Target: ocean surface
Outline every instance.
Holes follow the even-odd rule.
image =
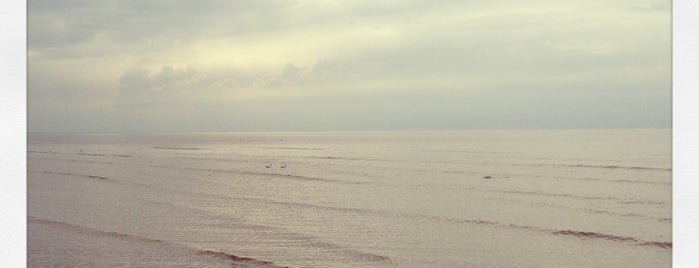
[[[28,266],[33,267],[484,267],[670,267],[672,263],[672,185],[671,129],[655,130],[560,130],[409,132],[182,133],[172,134],[29,134],[27,158],[28,236]]]

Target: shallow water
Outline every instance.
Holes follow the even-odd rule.
[[[28,138],[28,264],[38,267],[53,261],[66,266],[112,266],[124,265],[172,267],[208,267],[217,265],[315,267],[619,267],[671,267],[672,185],[671,130],[543,130],[533,131],[391,132],[232,133],[134,134],[30,134]],[[99,255],[108,248],[113,255]]]

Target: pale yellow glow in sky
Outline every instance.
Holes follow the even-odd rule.
[[[478,2],[448,1],[437,3],[410,1],[372,3],[339,1],[287,3],[253,2],[245,4],[216,1],[203,2],[196,6],[182,2],[151,2],[138,6],[120,2],[90,2],[74,7],[55,4],[50,1],[29,1],[29,64],[30,128],[53,129],[52,123],[80,113],[94,113],[110,119],[134,104],[153,110],[191,109],[196,111],[214,109],[212,105],[247,107],[267,106],[293,110],[312,101],[366,100],[372,95],[391,107],[407,109],[420,101],[424,114],[434,114],[435,119],[445,116],[428,104],[454,100],[454,108],[479,102],[499,100],[517,117],[530,96],[542,106],[541,114],[567,108],[572,117],[568,121],[544,123],[549,127],[576,127],[573,117],[578,118],[603,98],[606,106],[630,105],[629,95],[641,105],[652,108],[649,112],[638,111],[633,107],[610,110],[610,120],[591,119],[595,124],[581,127],[652,127],[669,126],[671,56],[670,1],[601,1],[498,1]],[[473,111],[463,111],[461,122],[444,124],[444,128],[468,128],[489,127],[487,122],[467,119]],[[84,102],[102,104],[103,109],[77,110],[70,107],[85,107],[53,95],[79,97]],[[103,129],[109,124],[84,121],[70,128]],[[596,100],[588,104],[564,105],[559,100],[580,97]],[[141,129],[146,122],[130,125],[127,118],[121,118],[117,128]],[[343,113],[362,112],[374,108],[358,105],[343,107]],[[525,99],[514,103],[498,97],[513,93]],[[212,111],[207,113],[232,117],[229,110]],[[533,116],[516,121],[533,122],[539,120]],[[320,126],[299,126],[299,128],[324,129]],[[407,128],[420,128],[421,122],[416,122]],[[183,122],[182,129],[196,128]],[[563,94],[555,98],[543,92]],[[221,129],[235,128],[232,122]],[[298,98],[309,99],[300,105]],[[150,120],[176,120],[164,118]]]

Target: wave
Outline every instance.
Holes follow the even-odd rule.
[[[130,155],[112,154],[107,154],[89,153],[78,153],[78,155],[95,156],[105,156],[122,157],[131,157]]]
[[[659,201],[641,200],[625,200],[623,201],[619,201],[620,203],[625,204],[635,204],[652,205],[663,205],[667,203]]]
[[[260,172],[236,170],[216,169],[197,168],[181,167],[162,165],[145,164],[129,163],[129,165],[135,165],[162,168],[183,169],[188,170],[214,172],[229,173],[260,176],[308,181],[314,181],[331,183],[354,184],[377,184],[377,182],[367,182],[349,181],[325,178],[312,177],[308,176],[278,173]],[[586,200],[604,200],[615,201],[622,204],[655,205],[663,205],[667,202],[647,200],[631,200],[612,197],[596,196],[586,196],[561,193],[550,193],[538,191],[495,190],[484,190],[490,192],[512,194],[568,198]],[[120,164],[113,162],[109,162],[82,160],[47,159],[47,160],[64,161],[71,161],[97,163],[114,164]],[[89,175],[76,174],[72,173],[53,173],[57,174],[68,175],[85,177],[89,177]]]
[[[205,170],[208,171],[213,171],[230,172],[234,173],[250,175],[269,176],[277,178],[283,178],[300,180],[309,181],[313,181],[326,182],[348,184],[371,184],[368,182],[346,181],[333,179],[313,177],[307,176],[287,174],[273,173],[254,172],[246,171],[219,170]]]
[[[637,184],[660,185],[672,185],[672,182],[652,181],[641,180],[621,179],[600,178],[586,177],[571,177],[551,176],[547,176],[525,175],[521,175],[533,178],[548,178],[560,180],[567,180],[584,181],[607,182],[614,183]]]
[[[302,158],[313,159],[321,159],[340,160],[356,160],[375,161],[389,161],[391,160],[383,159],[361,158],[351,157],[346,157],[328,156],[307,156]]]
[[[482,178],[485,176],[491,176],[492,179],[502,179],[517,178],[517,177],[530,179],[531,178],[564,180],[581,181],[589,181],[613,183],[633,184],[662,185],[671,186],[672,182],[623,179],[596,178],[586,177],[572,177],[550,176],[530,174],[506,173],[485,173],[482,171],[470,171],[462,169],[446,169],[442,170],[426,169],[384,167],[384,169],[390,169],[403,171],[429,173],[432,174],[436,173],[445,174],[460,174],[477,176],[477,178]],[[337,158],[341,160],[346,158]]]
[[[221,258],[233,261],[233,264],[238,263],[252,264],[266,267],[270,267],[289,268],[285,266],[278,266],[273,263],[274,262],[258,260],[253,258],[244,257],[240,257],[235,255],[223,252],[214,251],[210,250],[202,250],[197,252],[198,255],[212,256],[214,257]]]
[[[562,235],[573,236],[583,238],[592,238],[601,239],[619,242],[628,242],[633,243],[639,246],[649,246],[662,248],[667,249],[672,249],[673,243],[671,242],[664,242],[652,241],[646,242],[632,237],[620,236],[606,234],[594,232],[590,232],[570,230],[560,230],[556,231],[550,230],[551,233],[555,235]]]
[[[200,171],[228,173],[250,175],[262,177],[266,177],[307,181],[313,181],[329,183],[351,184],[355,185],[362,184],[379,184],[376,182],[367,182],[349,181],[314,177],[288,174],[250,171],[215,169],[177,167],[161,165],[143,164],[130,163],[130,165],[137,165],[162,168],[182,169]],[[482,191],[498,193],[539,196],[561,198],[566,198],[584,200],[604,200],[617,202],[621,204],[642,205],[663,205],[667,202],[647,200],[634,200],[622,199],[614,197],[596,196],[587,196],[562,193],[550,193],[538,191],[495,190],[490,189],[486,189]],[[630,217],[641,218],[664,222],[671,221],[642,215],[634,214],[627,214],[609,211],[586,209],[580,211],[623,217]],[[109,179],[109,178],[92,175],[54,172],[47,171],[46,173],[50,173],[62,175],[75,176],[97,179]],[[152,186],[141,184],[134,184],[135,186],[152,187]],[[353,211],[356,212],[366,213],[366,210],[360,211]],[[327,209],[327,207],[314,207],[317,208]],[[568,209],[576,209],[574,208],[565,208]],[[538,206],[539,204],[533,204]]]
[[[639,244],[639,245],[644,246],[650,246],[663,248],[667,249],[671,249],[672,247],[672,242],[644,242]]]
[[[496,228],[501,228],[539,232],[554,235],[575,237],[587,239],[599,239],[633,244],[643,246],[649,246],[669,249],[672,248],[672,242],[654,241],[644,241],[637,238],[612,234],[608,234],[583,230],[575,230],[565,229],[561,230],[551,229],[545,229],[540,227],[510,224],[493,221],[478,219],[463,219],[428,216],[368,209],[339,207],[302,203],[278,201],[258,198],[227,197],[233,199],[237,199],[249,201],[255,201],[286,206],[293,206],[313,209],[338,211],[351,213],[379,215],[389,217],[403,217],[423,219],[428,218],[436,220],[454,223],[459,223],[489,226]],[[656,205],[665,204],[665,202],[641,200],[625,200],[613,197],[593,196],[585,196],[560,193],[550,193],[534,191],[503,191],[493,190],[493,192],[547,196],[572,198],[590,200],[612,200],[626,204],[651,204]],[[162,168],[177,168],[221,172],[225,172],[266,176],[270,176],[303,180],[315,180],[327,182],[332,182],[353,183],[343,181],[286,174],[228,170],[215,170],[199,168],[191,168],[138,164],[140,165],[161,167]],[[91,177],[87,175],[68,173],[51,172],[58,174]],[[362,258],[382,260],[384,258],[378,257],[371,257],[367,256]]]
[[[154,149],[173,150],[199,150],[202,148],[194,147],[176,147],[160,146],[151,147]]]
[[[174,166],[150,164],[134,163],[127,163],[131,166],[139,166],[160,168],[188,170],[212,172],[229,173],[245,175],[253,175],[287,179],[291,179],[309,181],[313,181],[333,183],[350,184],[356,185],[359,184],[376,184],[372,182],[352,181],[348,181],[336,179],[323,178],[291,174],[259,172],[239,170],[219,169],[212,169]],[[105,161],[85,160],[69,159],[55,159],[41,158],[42,160],[74,162],[109,164],[128,164],[124,163]],[[65,175],[74,175],[81,176],[80,174],[62,174]]]
[[[342,250],[343,253],[347,255],[352,257],[355,260],[369,262],[389,262],[391,261],[389,257],[381,255],[366,253],[354,250],[344,249],[346,250]]]
[[[272,233],[279,232],[283,233],[284,239],[292,240],[294,244],[309,248],[321,249],[324,252],[332,251],[340,254],[352,261],[367,262],[391,262],[390,257],[377,254],[364,252],[346,247],[335,243],[322,241],[321,238],[310,234],[294,232],[280,226],[266,225],[251,223],[239,223],[233,223],[232,228],[246,229],[253,230],[262,230],[266,233]],[[228,198],[248,202],[258,202],[268,204],[281,205],[289,207],[295,206],[300,208],[319,209],[370,213],[368,210],[322,206],[302,203],[287,202],[283,202],[257,198],[232,197],[214,194],[206,194],[220,198]],[[230,215],[225,215],[226,219],[230,219]]]
[[[610,182],[623,183],[635,183],[642,184],[661,185],[672,185],[672,182],[656,182],[650,181],[634,180],[619,179],[615,180],[610,180]]]
[[[49,161],[70,162],[85,163],[106,164],[125,164],[125,163],[109,161],[86,160],[82,159],[59,159],[38,157],[31,157],[27,159],[33,159],[45,161]]]
[[[133,182],[126,182],[115,179],[111,177],[106,177],[94,175],[78,174],[79,173],[62,172],[46,171],[42,170],[36,171],[28,170],[27,173],[37,173],[50,174],[66,176],[72,177],[87,178],[103,181],[105,183],[109,183],[119,185],[134,186],[142,188],[155,189],[158,187],[156,186],[143,183]]]
[[[368,262],[390,262],[391,260],[389,257],[381,255],[370,253],[362,252],[357,250],[344,248],[344,247],[337,244],[325,242],[313,241],[315,242],[303,242],[302,244],[307,247],[318,248],[325,250],[331,250],[339,252],[348,257],[353,261]],[[303,240],[310,240],[315,239],[314,237],[302,237]]]
[[[460,219],[434,216],[430,219],[454,223],[462,223],[478,225],[491,226],[497,228],[510,229],[515,230],[530,231],[555,235],[563,235],[589,239],[600,239],[618,242],[631,243],[638,246],[653,246],[668,249],[672,248],[672,242],[644,241],[640,239],[631,237],[600,233],[596,232],[572,230],[567,229],[565,230],[550,229],[533,226],[509,224],[486,220]]]
[[[290,150],[326,150],[325,148],[311,147],[254,147],[252,148],[267,149],[273,149]]]
[[[672,171],[672,168],[662,168],[654,167],[632,166],[628,166],[606,165],[598,165],[580,164],[576,164],[574,165],[561,165],[564,166],[575,167],[592,168],[613,169],[622,169],[643,170],[655,170],[668,171]]]
[[[505,193],[512,194],[535,195],[539,196],[556,197],[565,197],[578,199],[593,200],[615,200],[615,198],[609,197],[586,196],[575,195],[571,194],[557,193],[550,193],[538,191],[528,191],[508,190],[490,190],[489,192]]]
[[[577,208],[565,206],[557,204],[543,203],[537,203],[536,205],[544,206],[561,209],[568,210],[586,212],[598,214],[615,216],[619,217],[638,218],[656,221],[663,222],[671,222],[673,219],[665,218],[655,217],[633,213],[629,213],[615,212],[606,210],[586,208]]]
[[[480,151],[460,150],[410,150],[408,151],[423,152],[433,152],[452,153],[458,153],[477,154],[511,154],[507,152],[489,151]]]
[[[27,173],[37,173],[50,174],[66,176],[73,177],[88,178],[102,181],[106,183],[110,183],[120,185],[136,186],[137,187],[153,189],[157,188],[152,185],[142,183],[130,182],[125,182],[113,179],[114,178],[94,175],[89,175],[73,173],[65,172],[43,171],[34,171],[28,170]]]
[[[564,177],[556,176],[545,176],[529,174],[503,173],[496,176],[490,174],[486,174],[481,171],[470,171],[462,169],[448,169],[442,170],[401,167],[383,167],[383,169],[388,169],[413,172],[449,174],[458,174],[477,175],[481,177],[485,175],[492,176],[492,178],[508,178],[522,176],[533,178],[544,178],[564,180],[595,181],[613,183],[636,184],[659,185],[672,185],[672,182],[625,179],[593,178]],[[327,156],[308,156],[302,158],[313,159],[344,160],[355,161],[395,162],[426,163],[456,163],[458,162],[440,161],[421,161],[407,160],[389,159],[367,158],[349,157]],[[547,166],[570,167],[611,168],[649,170],[655,170],[672,171],[672,169],[645,167],[603,166],[605,165],[567,165],[545,164],[509,164],[513,166],[531,166],[538,167]],[[476,165],[485,165],[489,166],[498,165],[497,163],[480,162]]]
[[[663,248],[672,248],[672,242],[643,241],[637,238],[586,231],[548,229],[540,227],[499,222],[490,220],[476,219],[466,219],[437,216],[430,216],[418,214],[413,214],[397,212],[390,212],[370,209],[352,208],[328,206],[304,203],[290,202],[256,198],[231,197],[229,198],[243,200],[249,202],[263,202],[263,203],[314,209],[335,211],[349,213],[355,213],[361,215],[373,215],[385,217],[395,217],[424,220],[429,219],[442,222],[477,225],[514,230],[530,231],[555,235],[565,235],[583,238],[601,239],[619,242],[635,243],[636,245],[649,246],[655,246]]]
[[[280,201],[268,199],[261,198],[239,197],[235,197],[225,196],[225,197],[236,200],[246,201],[251,202],[249,201],[264,203],[266,204],[279,205],[291,207],[307,208],[312,209],[333,211],[349,213],[355,213],[361,215],[368,215],[368,214],[385,216],[392,215],[401,215],[398,213],[388,212],[377,210],[359,208],[355,208],[339,207],[296,202],[284,201]]]
[[[488,190],[488,192],[492,192],[512,194],[516,194],[531,195],[553,197],[562,197],[575,199],[590,200],[606,200],[615,201],[622,204],[642,204],[663,205],[667,203],[660,201],[640,200],[627,200],[613,197],[595,196],[585,196],[569,194],[559,193],[551,193],[536,191],[524,191],[502,190]]]
[[[139,236],[107,231],[99,230],[84,226],[65,222],[44,219],[32,216],[28,216],[28,222],[48,225],[71,228],[80,229],[81,231],[88,232],[95,235],[115,237],[116,238],[121,238],[130,240],[135,241],[153,243],[163,243],[164,241],[157,239],[148,238]]]
[[[50,174],[61,175],[79,177],[84,177],[94,179],[106,180],[110,178],[94,175],[88,175],[73,173],[64,172],[44,171],[33,171],[29,170],[28,173],[39,173]]]
[[[419,163],[432,163],[428,161],[410,160],[391,159],[381,158],[369,158],[353,157],[331,156],[306,156],[302,158],[313,159],[320,159],[339,160],[362,161],[388,162],[396,162]]]
[[[566,235],[579,237],[586,238],[596,238],[614,241],[625,242],[639,242],[639,240],[634,238],[630,237],[611,235],[601,233],[593,232],[580,231],[568,230],[560,230],[558,231],[551,231],[552,234],[557,235]],[[658,241],[654,243],[659,243]],[[647,243],[649,242],[644,242]]]
[[[142,236],[113,232],[100,230],[76,224],[59,221],[44,219],[32,216],[28,216],[28,222],[32,223],[41,224],[74,229],[97,236],[104,236],[128,240],[136,242],[140,242],[160,244],[182,248],[190,250],[194,254],[226,259],[231,261],[234,268],[235,267],[241,264],[250,264],[262,267],[279,268],[286,267],[284,266],[279,266],[270,261],[265,261],[247,257],[242,257],[224,252],[209,250],[198,250],[181,244],[177,244],[157,239],[150,238]]]
[[[507,164],[492,162],[471,163],[471,164],[484,165],[507,165],[516,166],[539,167],[549,166],[556,167],[594,168],[609,169],[647,170],[672,171],[672,168],[666,168],[642,166],[632,166],[610,165],[577,164],[561,164],[539,163],[529,163],[525,164],[511,163]],[[314,156],[308,156],[303,158],[320,159],[352,160],[367,161],[398,162],[415,163],[428,163],[451,164],[460,164],[463,162],[457,161],[435,160],[410,160],[392,159],[370,158],[347,157],[329,156],[322,157]]]
[[[52,153],[52,151],[41,151],[29,150],[26,152],[31,153],[40,153],[45,154]]]
[[[388,162],[416,163],[429,163],[452,164],[459,164],[460,162],[455,161],[433,160],[406,160],[396,159],[374,158],[369,158],[349,157],[327,156],[306,156],[301,158],[312,159],[320,159],[339,160],[362,161]]]
[[[351,184],[370,184],[370,182],[366,182],[348,181],[333,179],[290,174],[259,172],[239,170],[217,169],[196,168],[184,167],[178,167],[163,165],[155,165],[137,164],[137,165],[160,168],[182,169],[186,170],[201,171],[212,172],[229,173],[245,175],[251,175],[271,177],[275,178],[290,179],[300,180],[307,181],[313,181],[334,183]]]

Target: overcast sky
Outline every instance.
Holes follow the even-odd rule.
[[[446,1],[43,1],[28,1],[28,131],[257,131],[288,130],[415,130],[545,128],[667,128],[671,126],[671,4],[670,0]]]

